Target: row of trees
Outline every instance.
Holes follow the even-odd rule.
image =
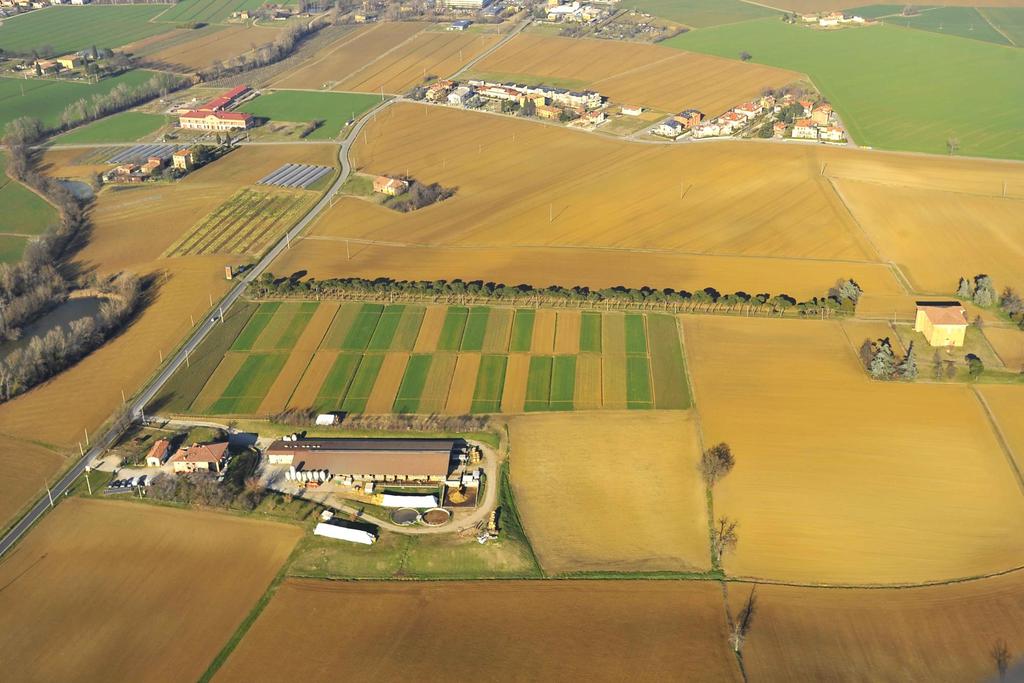
[[[456,190],[452,188],[445,188],[438,183],[424,184],[410,178],[405,178],[409,185],[409,189],[404,197],[400,197],[398,201],[388,202],[389,207],[400,212],[407,212],[416,210],[444,200],[454,195]]]
[[[60,127],[64,130],[126,110],[159,97],[164,98],[171,92],[192,84],[188,79],[168,73],[162,72],[156,74],[142,84],[135,86],[119,83],[108,92],[77,100],[66,107],[60,117]]]
[[[109,297],[101,305],[95,317],[85,317],[71,321],[67,330],[59,326],[48,331],[45,335],[32,337],[28,344],[14,349],[0,360],[0,400],[6,401],[55,375],[97,348],[121,329],[137,310],[142,294],[141,283],[136,275],[122,274],[108,282],[102,293]]]
[[[917,378],[918,372],[913,342],[910,343],[903,358],[898,358],[894,351],[889,338],[881,338],[874,341],[866,338],[859,351],[859,355],[865,368],[874,379],[883,380],[897,380],[911,381]]]
[[[306,297],[341,299],[414,300],[453,304],[482,303],[497,301],[532,306],[570,306],[597,305],[612,307],[658,309],[675,312],[682,311],[782,315],[793,309],[800,315],[830,317],[835,314],[852,314],[862,291],[854,280],[839,280],[826,296],[800,302],[786,294],[750,294],[743,292],[723,294],[711,287],[691,292],[684,290],[625,287],[621,286],[594,290],[584,286],[566,287],[555,285],[543,288],[522,284],[512,286],[493,282],[455,280],[413,281],[388,279],[340,278],[321,280],[295,277],[277,278],[267,271],[249,285],[248,294],[255,298],[278,297]]]
[[[340,423],[335,427],[350,430],[385,431],[416,431],[458,433],[485,431],[491,422],[488,417],[479,415],[445,416],[435,414],[425,415],[408,415],[404,414],[382,415],[342,414]],[[318,411],[312,407],[302,409],[291,409],[269,416],[270,422],[298,427],[314,425]]]

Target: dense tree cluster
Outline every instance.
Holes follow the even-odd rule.
[[[994,305],[998,302],[998,297],[993,283],[990,277],[985,274],[978,274],[971,280],[961,276],[957,291],[957,296],[965,300],[971,301],[978,306],[986,308]]]
[[[1007,287],[1000,296],[999,303],[1000,309],[1024,331],[1024,300],[1016,291],[1009,287]]]
[[[5,401],[52,377],[103,344],[105,340],[121,329],[137,310],[142,292],[140,281],[135,275],[123,274],[109,281],[100,292],[108,297],[101,305],[96,316],[82,318],[71,321],[66,332],[63,327],[55,327],[42,336],[32,337],[27,344],[13,350],[0,360],[0,401]]]
[[[390,208],[400,212],[414,211],[444,200],[454,195],[455,189],[442,187],[438,182],[427,185],[412,179],[406,178],[410,188],[406,194],[387,204]]]
[[[248,450],[234,456],[227,467],[221,482],[215,474],[208,472],[199,472],[187,474],[159,474],[154,477],[152,484],[146,491],[148,496],[160,500],[192,505],[233,508],[251,511],[258,506],[267,492],[257,475],[260,458],[257,452]]]
[[[906,354],[901,358],[896,355],[889,338],[881,338],[874,341],[866,339],[860,348],[859,355],[864,366],[872,378],[880,380],[898,380],[911,381],[917,378],[918,370],[913,342],[908,346]]]
[[[378,415],[344,414],[336,428],[350,430],[387,431],[421,431],[454,433],[459,432],[482,431],[488,427],[490,419],[486,416],[472,415],[461,416],[419,415],[396,414],[392,415]],[[270,422],[292,426],[312,426],[319,412],[311,407],[304,409],[291,409],[269,416]]]
[[[479,281],[466,282],[461,280],[410,281],[387,278],[368,279],[358,278],[317,279],[279,278],[268,272],[250,284],[248,294],[254,297],[306,297],[339,299],[408,300],[454,304],[501,302],[530,306],[597,306],[611,308],[639,308],[656,310],[781,315],[791,311],[803,316],[830,317],[836,314],[853,314],[861,290],[854,280],[840,280],[825,297],[816,297],[802,303],[787,294],[750,294],[743,292],[723,294],[710,287],[693,292],[669,289],[614,287],[594,290],[587,287],[565,287],[554,285],[542,289],[528,284],[510,285]]]

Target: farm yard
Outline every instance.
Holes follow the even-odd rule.
[[[569,310],[361,303],[270,302],[260,304],[240,331],[237,321],[223,332],[236,337],[217,346],[227,349],[215,370],[208,364],[194,370],[208,378],[171,380],[183,388],[180,394],[159,398],[171,409],[182,412],[224,415],[263,415],[289,407],[364,413],[512,413],[585,409],[681,409],[690,407],[677,323],[670,315]],[[191,376],[191,368],[179,372]]]
[[[874,382],[863,372],[855,350],[866,333],[849,323],[699,318],[683,322],[705,442],[729,441],[737,458],[736,469],[715,489],[715,512],[738,521],[740,541],[736,553],[723,562],[730,575],[823,583],[885,584],[944,580],[1000,571],[1020,564],[1024,549],[1021,489],[981,405],[967,386]]]
[[[162,681],[183,677],[197,679],[269,585],[301,534],[298,528],[263,521],[256,522],[226,515],[116,502],[72,498],[64,501],[0,565],[0,584],[9,587],[0,594],[0,651],[18,653],[18,657],[5,659],[5,675],[18,680],[105,679],[114,671],[131,671],[133,680]],[[172,649],[157,634],[186,634]],[[189,600],[182,600],[183,586],[188,586]],[[109,618],[116,604],[117,619]]]
[[[307,136],[307,140],[331,140],[344,137],[342,133],[347,121],[355,119],[382,100],[378,96],[366,94],[292,91],[279,90],[258,97],[240,107],[239,111],[247,112],[255,116],[268,119],[273,123],[287,122],[302,123],[313,121],[324,121],[321,125]]]
[[[276,240],[311,208],[317,198],[315,193],[299,190],[258,191],[242,189],[197,224],[178,242],[170,247],[166,255],[171,257],[220,253],[233,254],[257,254]]]
[[[493,80],[537,83],[598,90],[614,103],[640,105],[662,111],[674,113],[689,108],[696,108],[711,116],[716,116],[744,101],[760,95],[765,88],[777,88],[804,79],[801,73],[691,53],[681,53],[664,47],[595,39],[574,39],[532,34],[520,34],[475,65],[467,76]]]
[[[771,19],[765,19],[694,31],[665,41],[665,46],[735,58],[744,51],[753,56],[751,61],[806,73],[835,108],[856,143],[886,149],[946,154],[949,138],[957,138],[960,155],[1024,160],[1024,144],[1013,113],[1024,107],[1024,94],[1001,86],[1024,68],[1024,52],[980,41],[886,25],[836,31],[817,31]]]
[[[700,450],[695,417],[689,412],[665,412],[653,414],[614,413],[545,414],[513,417],[510,422],[511,450],[511,476],[519,511],[541,565],[547,574],[598,572],[704,571],[710,568],[705,490],[697,469]]]
[[[436,644],[438,634],[464,631],[468,614],[475,615],[475,628],[503,646],[489,651],[486,670],[494,678],[555,678],[614,679],[642,675],[653,679],[677,677],[727,681],[742,680],[728,645],[720,586],[709,582],[589,582],[483,581],[467,583],[425,582],[323,582],[290,579],[284,583],[249,632],[216,675],[214,681],[248,681],[256,677],[272,679],[318,678],[325,667],[344,677],[392,679],[421,675],[423,671],[440,671],[450,664],[450,653]],[[323,635],[317,639],[299,639],[291,648],[278,648],[283,636],[298,629],[310,629]],[[359,620],[362,638],[355,639],[335,625]]]
[[[174,24],[158,23],[153,21],[169,8],[161,3],[143,5],[117,6],[51,7],[24,15],[8,19],[0,27],[0,48],[9,53],[28,53],[48,45],[58,54],[86,49],[93,45],[106,48],[115,48],[137,40],[173,29]]]

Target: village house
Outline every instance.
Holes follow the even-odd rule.
[[[215,111],[207,109],[187,111],[179,116],[179,124],[181,128],[199,130],[220,132],[238,130],[246,130],[252,126],[253,118],[249,113]]]
[[[704,118],[704,114],[698,110],[692,109],[687,109],[672,117],[675,121],[682,125],[684,129],[689,130],[700,124]]]
[[[186,448],[181,449],[170,458],[167,462],[172,465],[174,473],[188,473],[200,471],[209,471],[217,473],[221,473],[221,468],[227,454],[228,442],[206,444],[193,444]]]
[[[185,149],[175,152],[172,156],[172,167],[187,172],[193,170],[197,163],[197,156],[194,150],[190,149]]]
[[[799,119],[794,122],[792,133],[792,137],[796,139],[818,139],[818,132],[817,128],[810,119]]]
[[[563,112],[560,108],[554,106],[542,104],[535,105],[535,115],[539,118],[549,120],[560,120]]]
[[[747,124],[747,117],[732,111],[725,113],[716,120],[719,126],[722,135],[730,135],[737,130],[743,127]]]
[[[822,125],[827,125],[830,123],[832,112],[832,107],[827,103],[820,103],[812,109],[811,116],[810,118],[817,124]]]
[[[776,121],[773,125],[773,137],[778,138],[783,138],[787,127],[785,123],[781,121]]]
[[[642,106],[622,105],[620,109],[622,115],[631,116],[639,116],[643,113],[644,109]]]
[[[54,60],[45,59],[43,60],[37,60],[35,63],[41,73],[45,75],[59,72],[61,68],[60,64]]]
[[[594,125],[598,125],[604,123],[606,120],[606,115],[604,111],[586,111],[582,113],[580,118],[585,122]]]
[[[658,126],[654,128],[652,132],[663,137],[674,138],[678,137],[683,131],[683,126],[674,118],[670,118],[661,122]]]
[[[812,111],[814,106],[814,101],[807,99],[802,99],[797,102],[803,108],[803,117],[810,117]]]
[[[381,175],[374,178],[373,185],[373,191],[390,196],[397,196],[406,192],[409,187],[409,183],[404,180]]]
[[[753,119],[763,111],[761,104],[753,102],[747,102],[736,107],[731,111],[744,117],[749,120]]]
[[[473,96],[474,92],[470,87],[464,86],[459,86],[450,93],[448,94],[447,99],[448,104],[456,106],[465,106],[466,102]]]
[[[141,165],[140,170],[144,175],[152,175],[164,168],[164,160],[159,157],[149,157],[146,162]]]
[[[443,101],[451,91],[454,85],[452,81],[442,79],[435,82],[428,86],[425,93],[425,100],[432,102]]]
[[[147,467],[160,467],[166,462],[170,453],[170,442],[166,439],[159,439],[152,445],[145,458],[145,463]]]
[[[841,127],[833,126],[818,127],[819,138],[823,140],[835,142],[844,142],[846,139],[846,133]]]
[[[712,137],[717,137],[724,134],[721,128],[717,123],[709,121],[700,125],[693,129],[693,137],[700,139]]]
[[[922,334],[932,347],[963,347],[968,323],[965,309],[959,304],[955,302],[917,302],[915,325],[914,330]]]

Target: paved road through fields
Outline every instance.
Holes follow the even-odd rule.
[[[349,153],[352,142],[356,140],[363,126],[378,113],[400,99],[396,98],[382,102],[367,112],[353,127],[345,140],[340,144],[338,157],[341,165],[341,172],[332,186],[306,216],[293,226],[257,264],[244,275],[220,302],[219,309],[226,312],[243,293],[247,285],[263,273],[270,265],[323,211],[331,206],[332,199],[352,172]],[[50,499],[55,500],[66,493],[77,477],[117,439],[121,432],[115,424],[100,438],[51,489],[48,495],[43,495],[28,512],[0,540],[0,556],[6,553],[51,507]],[[134,418],[140,417],[146,404],[153,398],[168,380],[186,361],[186,356],[194,351],[219,321],[219,317],[205,319],[185,343],[129,405],[130,414]],[[509,33],[470,63],[474,63],[497,49],[524,28],[528,20]]]

